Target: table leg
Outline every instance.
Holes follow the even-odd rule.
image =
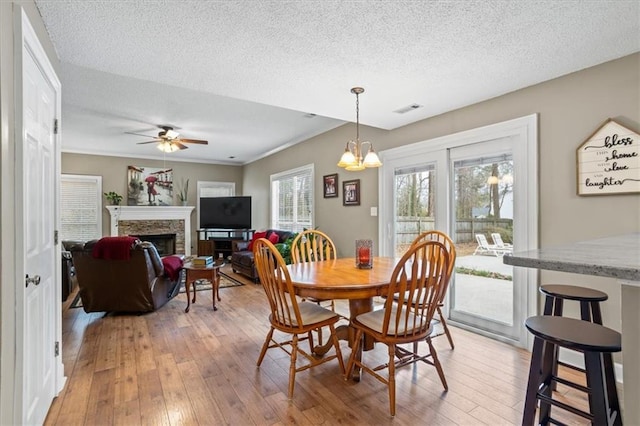
[[[190,297],[190,291],[191,281],[190,283],[189,278],[188,276],[185,280],[185,287],[187,298],[187,306],[185,310],[185,313],[188,313],[190,309],[191,298]],[[195,287],[194,289],[194,294],[195,292]]]
[[[217,269],[213,269],[212,284],[212,297],[213,311],[217,311],[216,303],[216,299],[220,302],[219,291],[220,278],[218,269],[216,268]]]

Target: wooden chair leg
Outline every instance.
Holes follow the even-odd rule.
[[[438,312],[440,322],[443,327],[444,331],[446,335],[452,350],[455,348],[451,334],[441,310],[441,306],[437,306],[437,314]]]
[[[310,349],[310,353],[314,353],[314,345],[313,332],[311,331],[309,331],[307,336],[308,336],[309,345]],[[319,339],[319,345],[321,345],[321,330],[319,327],[318,331]]]
[[[394,361],[395,353],[395,344],[389,344],[388,347],[389,360],[388,365],[388,388],[389,396],[390,412],[391,416],[395,416],[395,409],[396,405],[395,396],[395,365]]]
[[[438,358],[437,353],[432,343],[432,339],[428,336],[426,340],[427,341],[434,366],[435,366],[445,391],[448,391],[448,385],[440,362]]]
[[[344,375],[346,371],[342,354],[338,337],[335,331],[335,328],[333,324],[329,325],[332,338],[338,360],[340,366],[341,372]]]
[[[271,326],[270,330],[267,335],[260,354],[259,358],[257,362],[257,366],[260,366],[267,351],[274,332],[274,328],[272,327]]]
[[[296,369],[296,363],[298,351],[298,335],[294,335],[292,341],[291,361],[289,375],[288,398],[292,400],[294,390]]]
[[[356,333],[351,353],[346,369],[345,380],[350,380],[355,365],[356,357],[361,356],[362,348],[362,334],[363,334],[362,330],[358,329]]]

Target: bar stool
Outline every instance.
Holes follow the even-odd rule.
[[[608,296],[605,292],[583,287],[567,285],[545,285],[540,287],[540,292],[546,295],[544,311],[544,315],[562,316],[563,312],[563,300],[570,300],[576,301],[580,302],[581,319],[602,325],[602,320],[600,306],[600,302],[607,300]]]
[[[544,315],[562,316],[563,312],[564,300],[578,301],[580,305],[581,320],[603,325],[601,314],[600,302],[607,300],[608,296],[606,293],[593,289],[578,286],[549,284],[540,287],[540,292],[546,296],[544,310]],[[571,386],[570,382],[558,377],[558,364],[584,373],[584,369],[559,361],[558,352],[558,348],[556,348],[553,361],[553,375],[557,378],[552,385],[552,390],[556,390],[558,382]]]
[[[621,351],[621,337],[620,333],[595,323],[558,316],[533,316],[524,321],[526,328],[535,336],[524,407],[522,426],[534,425],[537,401],[540,400],[540,411],[538,424],[562,424],[551,417],[551,406],[557,406],[589,420],[595,425],[622,425],[612,360],[612,353]],[[582,352],[584,356],[587,379],[587,387],[572,383],[572,387],[588,394],[590,412],[586,412],[561,401],[553,399],[552,388],[553,381],[558,379],[553,374],[554,358],[557,346]]]

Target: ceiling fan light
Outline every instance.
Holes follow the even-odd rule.
[[[169,141],[165,141],[158,144],[157,147],[160,150],[167,153],[174,152],[180,149],[179,148],[179,147]]]

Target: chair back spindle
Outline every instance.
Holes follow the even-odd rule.
[[[291,250],[291,255],[292,263],[314,262],[318,261],[331,260],[336,258],[336,250],[335,245],[328,235],[319,230],[307,230],[298,234],[292,243]]]

